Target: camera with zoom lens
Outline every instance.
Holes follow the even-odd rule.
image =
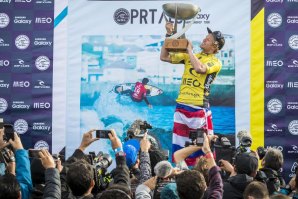
[[[265,149],[265,148],[260,146],[260,147],[257,148],[257,153],[259,157],[260,160],[262,160],[266,154],[267,153],[267,149]]]
[[[89,152],[89,154],[88,156],[94,169],[94,177],[95,185],[92,191],[92,193],[98,193],[106,189],[111,181],[113,179],[112,178],[111,174],[107,172],[108,167],[112,164],[112,157],[108,154],[104,153],[100,151],[96,156],[95,153],[96,152]]]
[[[187,147],[191,145],[202,146],[203,146],[204,140],[204,132],[206,135],[207,131],[206,129],[197,129],[195,130],[190,130],[189,133],[189,139],[192,141],[186,141],[185,143],[185,147]]]

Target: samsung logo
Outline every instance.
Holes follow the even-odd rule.
[[[26,16],[15,16],[14,23],[17,24],[31,24],[32,20],[27,19]]]
[[[284,85],[280,83],[277,81],[266,81],[266,88],[276,88],[283,89]]]
[[[0,3],[9,3],[10,5],[11,1],[12,0],[0,0]]]
[[[39,46],[52,46],[52,42],[51,41],[47,41],[47,38],[35,38],[34,45]]]

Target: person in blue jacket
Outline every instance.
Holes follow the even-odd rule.
[[[3,176],[0,177],[0,185],[6,184],[4,185],[6,186],[0,186],[0,199],[4,198],[8,198],[8,193],[9,194],[13,197],[9,197],[9,198],[13,199],[16,198],[29,199],[33,187],[31,177],[30,164],[29,160],[28,153],[23,147],[22,143],[19,137],[15,132],[14,134],[14,140],[10,139],[9,142],[14,149],[15,150],[16,168],[15,172],[11,171]],[[14,177],[15,174],[15,179]],[[15,193],[10,193],[13,192]]]

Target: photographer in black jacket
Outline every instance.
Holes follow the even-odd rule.
[[[96,197],[90,192],[95,184],[94,182],[92,165],[90,165],[88,157],[83,152],[89,145],[99,138],[93,138],[92,132],[96,130],[91,130],[88,132],[84,133],[81,144],[79,148],[75,150],[74,154],[67,160],[66,165],[63,169],[61,173],[62,198],[71,199],[77,198],[84,199],[92,199]],[[104,199],[114,198],[129,199],[130,197],[130,185],[129,170],[126,164],[126,160],[125,155],[122,148],[122,144],[120,140],[117,136],[115,131],[112,129],[109,138],[111,141],[112,147],[116,154],[116,168],[112,172],[113,179],[113,183],[104,191],[95,198]]]
[[[224,184],[223,191],[224,189],[223,198],[224,199],[242,199],[243,197],[243,193],[247,185],[254,180],[255,175],[256,176],[258,168],[258,158],[250,153],[238,153],[235,157],[234,165],[232,168],[232,166],[229,162],[222,160],[219,162],[222,164],[221,168],[231,173],[230,177],[227,180]]]

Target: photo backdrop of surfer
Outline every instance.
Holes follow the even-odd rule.
[[[123,84],[117,85],[111,90],[120,95],[128,96],[135,102],[141,102],[144,100],[150,109],[152,106],[148,100],[147,97],[151,97],[162,94],[162,90],[158,88],[151,85],[148,85],[149,79],[147,78],[143,78],[142,82],[130,83]]]

